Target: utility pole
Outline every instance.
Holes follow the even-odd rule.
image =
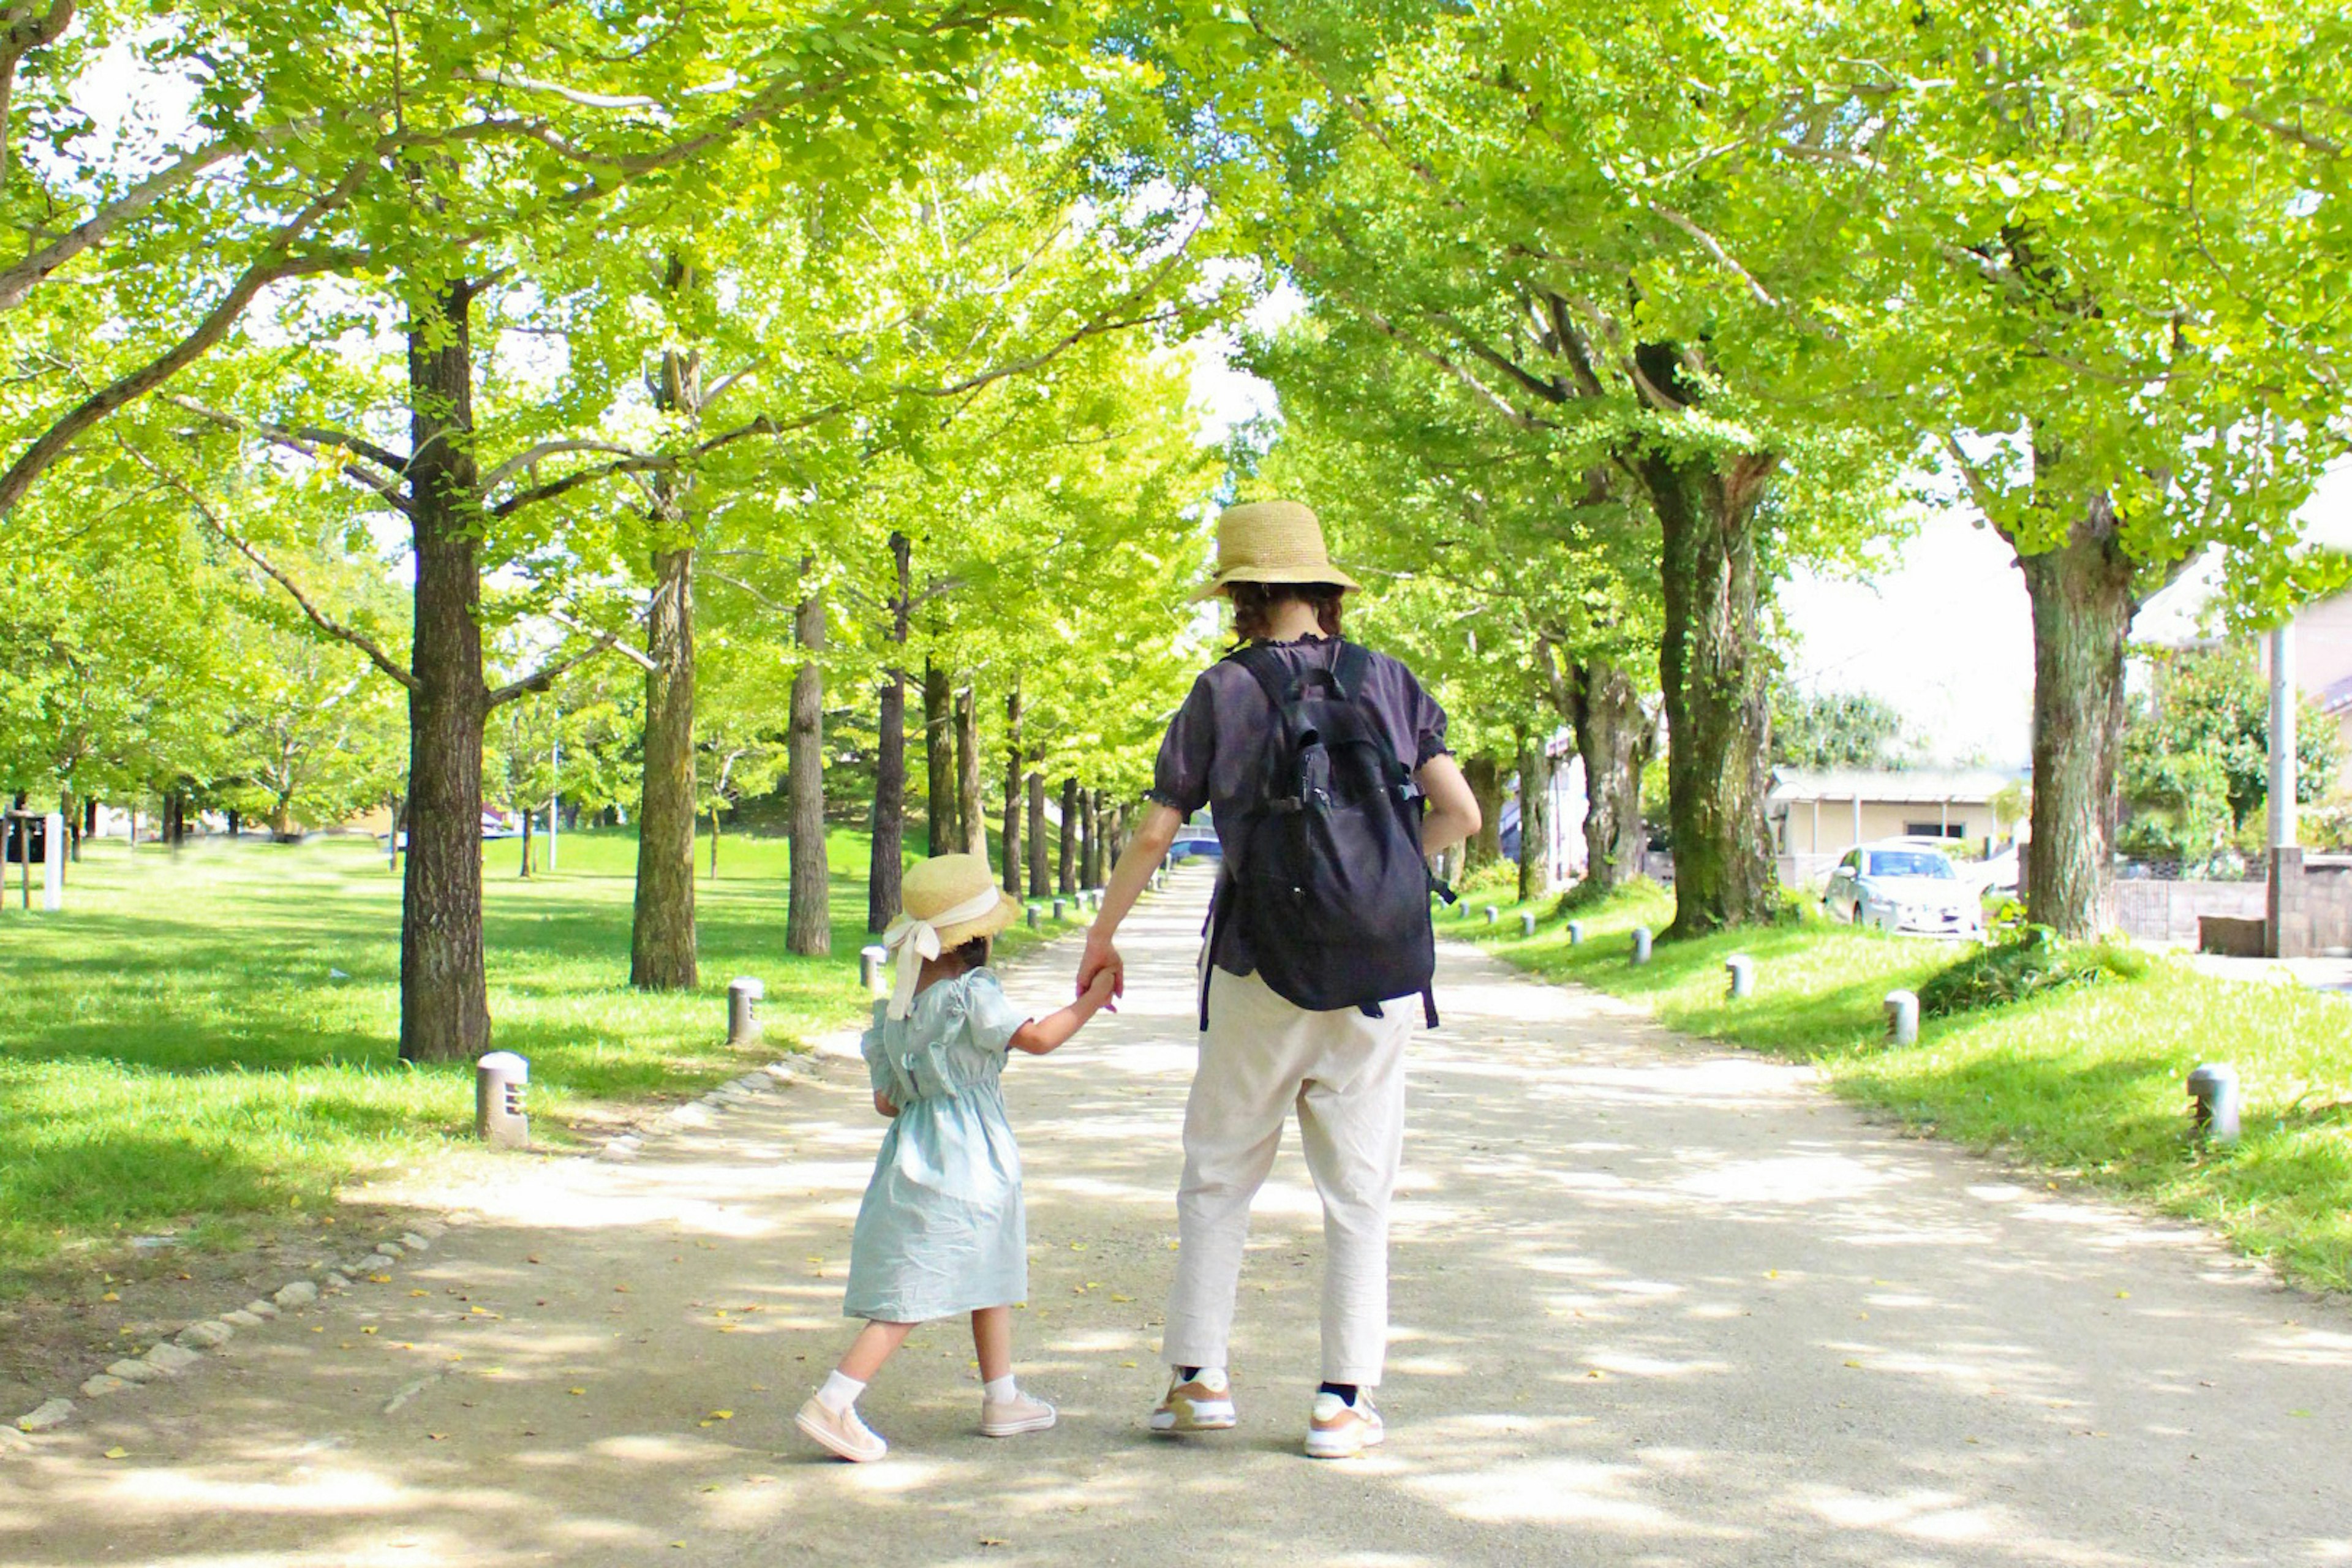
[[[2268,842],[2271,848],[2294,847],[2297,839],[2296,781],[2296,713],[2292,619],[2274,627],[2270,634],[2270,692],[2268,760]]]
[[[549,805],[548,847],[547,866],[551,873],[557,868],[558,817],[560,806],[560,738],[551,739],[551,795]]]

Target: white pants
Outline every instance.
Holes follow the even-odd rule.
[[[1322,1377],[1330,1382],[1371,1386],[1381,1382],[1387,1333],[1389,1207],[1402,1151],[1404,1090],[1403,1048],[1420,1004],[1412,998],[1389,1002],[1377,1020],[1356,1010],[1305,1011],[1279,996],[1259,978],[1217,971],[1210,980],[1208,1021],[1188,1102],[1184,1132],[1185,1166],[1178,1198],[1181,1244],[1166,1320],[1164,1360],[1174,1366],[1224,1366],[1252,1201],[1272,1166],[1286,1116],[1296,1108],[1307,1161],[1323,1205],[1326,1252],[1321,1315]]]

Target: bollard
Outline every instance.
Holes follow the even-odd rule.
[[[763,983],[757,978],[739,977],[730,982],[728,993],[728,1044],[738,1046],[756,1043],[761,1035],[757,1007],[764,994]]]
[[[477,1068],[477,1135],[484,1141],[498,1146],[521,1148],[530,1145],[526,1104],[529,1063],[523,1057],[509,1051],[495,1051],[479,1058]]]
[[[862,987],[872,996],[881,996],[888,989],[884,981],[885,966],[889,957],[887,949],[878,945],[868,945],[860,949],[860,979]]]
[[[1632,946],[1631,962],[1635,964],[1646,964],[1652,958],[1653,934],[1646,926],[1636,926],[1632,934]]]
[[[1732,954],[1726,959],[1726,966],[1728,979],[1727,996],[1735,999],[1747,997],[1752,994],[1754,983],[1754,963],[1752,958],[1745,954]]]
[[[1521,936],[1531,937],[1536,934],[1537,918],[1533,911],[1521,911],[1519,919]]]
[[[1918,1000],[1915,993],[1907,990],[1896,990],[1886,994],[1884,1002],[1889,1044],[1909,1046],[1916,1043],[1918,1029]]]
[[[1495,905],[1484,906],[1484,923],[1490,926],[1495,925],[1498,919],[1498,910]]]
[[[1567,928],[1570,946],[1580,945],[1585,939],[1585,928],[1582,921],[1571,920]]]
[[[1052,902],[1052,918],[1057,922],[1065,920],[1067,915],[1068,906],[1064,899],[1056,898]]]
[[[2221,1064],[2201,1064],[2189,1075],[2187,1084],[2196,1131],[2215,1142],[2233,1142],[2240,1135],[2239,1086],[2235,1069]]]
[[[1039,907],[1030,903],[1026,908],[1026,924],[1033,931],[1041,929],[1042,921]]]

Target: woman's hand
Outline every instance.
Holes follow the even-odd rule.
[[[899,1112],[898,1108],[891,1101],[884,1091],[878,1089],[874,1091],[873,1101],[877,1112],[883,1117],[895,1119]]]

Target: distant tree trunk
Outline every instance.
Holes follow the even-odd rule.
[[[532,839],[533,823],[531,811],[527,806],[521,811],[520,854],[519,875],[522,879],[529,879],[533,874]]]
[[[1545,738],[1522,730],[1517,736],[1519,813],[1518,896],[1521,901],[1539,898],[1550,890],[1550,815],[1551,763]]]
[[[471,1061],[488,1048],[490,1037],[482,942],[481,763],[488,706],[480,637],[480,513],[471,415],[470,282],[439,285],[436,296],[417,305],[406,327],[412,456],[407,474],[413,515],[414,606],[410,699],[409,824],[402,925],[401,1058],[409,1061]]]
[[[1055,890],[1064,896],[1076,892],[1079,867],[1076,858],[1078,845],[1078,824],[1081,795],[1075,775],[1064,780],[1060,800],[1061,821],[1059,826]]]
[[[1021,697],[1017,677],[1007,697],[1007,753],[1002,836],[1003,879],[1006,893],[1019,897],[1024,888],[1022,844],[1023,791],[1023,760],[1020,743]]]
[[[2116,773],[2126,709],[2125,668],[2127,637],[2138,607],[2139,572],[2122,546],[2118,519],[2109,497],[2095,497],[2059,548],[2018,557],[2032,604],[2035,662],[2033,700],[2032,829],[2023,871],[2027,920],[2070,937],[2095,936],[2109,923],[2112,847],[2117,823]]]
[[[693,548],[655,552],[652,561],[656,586],[647,610],[646,700],[631,955],[631,985],[660,991],[693,989],[698,979],[694,863],[698,780],[693,738],[696,675],[693,637]]]
[[[715,883],[719,872],[719,854],[721,832],[721,808],[715,800],[709,810],[710,838],[708,876]]]
[[[1664,934],[1674,938],[1698,936],[1723,928],[1768,922],[1776,913],[1776,873],[1766,807],[1769,750],[1769,667],[1760,634],[1757,518],[1776,458],[1768,455],[1700,456],[1658,443],[1641,451],[1633,464],[1661,524],[1664,624],[1659,666],[1669,735],[1669,807],[1675,862],[1675,918]],[[1671,355],[1651,369],[1674,379],[1677,362]]]
[[[786,937],[787,951],[803,956],[830,953],[829,878],[825,837],[822,726],[823,683],[819,656],[824,647],[826,626],[822,594],[811,582],[795,611],[795,642],[804,654],[792,689],[788,738],[790,825],[790,881]],[[814,578],[814,559],[803,557],[803,579]]]
[[[242,814],[235,808],[226,810],[226,824],[228,834],[233,839],[241,837]]]
[[[906,791],[905,700],[907,680],[904,668],[895,662],[885,669],[878,716],[873,829],[869,867],[867,931],[880,932],[898,912],[901,899]],[[903,648],[909,636],[911,605],[910,541],[903,532],[894,531],[888,539],[895,572],[895,595],[889,603],[892,618],[887,637],[895,647]]]
[[[1046,840],[1045,806],[1045,797],[1044,776],[1040,772],[1031,771],[1025,778],[1028,878],[1028,895],[1034,898],[1049,896],[1051,889],[1049,847]]]
[[[1654,723],[1643,705],[1638,686],[1622,668],[1603,659],[1573,662],[1554,682],[1556,700],[1571,729],[1584,771],[1587,805],[1583,828],[1586,854],[1585,881],[1602,889],[1617,887],[1641,874],[1645,841],[1642,820],[1641,777],[1654,747]]]
[[[72,844],[72,858],[78,862],[80,858],[82,842],[85,837],[97,837],[100,804],[97,798],[91,796],[82,803],[79,823]]]
[[[961,846],[961,830],[958,809],[952,731],[952,695],[947,670],[927,658],[923,688],[926,769],[927,852],[931,858],[954,851]]]
[[[1091,788],[1079,792],[1078,820],[1080,837],[1078,852],[1080,887],[1090,889],[1099,885],[1097,871],[1097,859],[1098,851],[1097,794]]]
[[[1481,826],[1467,845],[1466,869],[1475,871],[1501,859],[1500,830],[1504,791],[1500,760],[1491,752],[1470,757],[1463,764],[1463,772],[1481,812]]]
[[[982,771],[975,686],[966,686],[956,693],[954,711],[957,780],[957,820],[962,835],[961,849],[985,861],[987,858],[986,817],[982,797]]]

